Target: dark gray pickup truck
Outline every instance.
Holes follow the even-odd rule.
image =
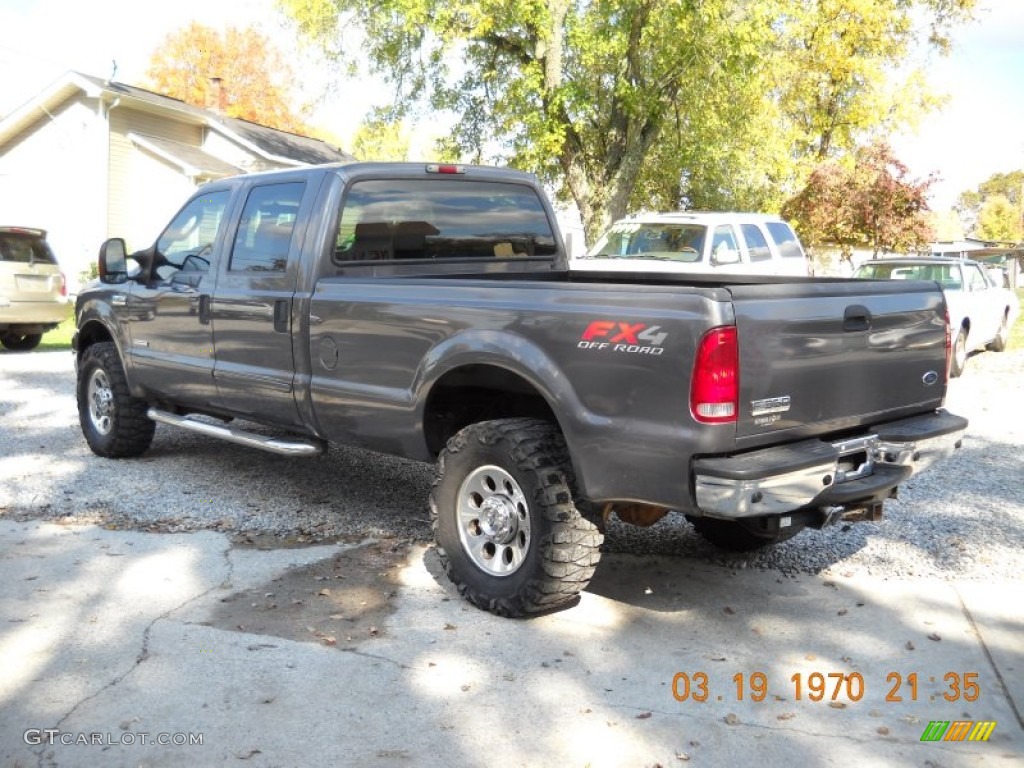
[[[439,555],[450,578],[473,604],[502,615],[521,615],[566,605],[585,587],[597,564],[604,522],[612,512],[628,523],[650,524],[670,510],[682,511],[704,537],[725,548],[748,549],[787,539],[805,527],[878,517],[901,481],[959,446],[967,421],[943,411],[950,346],[943,295],[933,282],[570,273],[551,207],[533,176],[508,170],[466,166],[358,163],[235,177],[204,186],[184,205],[152,247],[127,259],[123,240],[107,240],[99,254],[100,280],[78,296],[76,343],[80,423],[91,450],[103,457],[136,457],[149,447],[157,421],[290,456],[316,456],[332,441],[438,463],[430,504]]]

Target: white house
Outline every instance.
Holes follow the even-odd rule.
[[[111,236],[123,236],[132,250],[148,246],[191,191],[205,181],[252,171],[352,160],[350,155],[322,141],[232,118],[136,87],[70,71],[25,104],[0,120],[0,224],[37,227],[47,230],[49,240],[71,282],[95,260],[101,242]]]

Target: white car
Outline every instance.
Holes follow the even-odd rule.
[[[810,274],[809,261],[799,240],[790,226],[779,218],[763,214],[738,213],[676,212],[638,214],[616,221],[586,254],[570,261],[570,269],[596,271],[669,272],[685,274],[747,274],[805,276]]]
[[[71,306],[68,302],[66,280],[46,240],[46,234],[44,230],[22,227],[0,226],[0,344],[11,351],[30,351],[40,344],[43,333],[56,327],[71,316]]]
[[[955,378],[962,373],[969,353],[986,348],[1002,352],[1006,347],[1010,329],[1019,312],[1019,303],[1015,293],[1001,285],[983,265],[968,259],[944,257],[875,258],[862,264],[853,273],[853,278],[931,280],[939,283],[943,289],[947,304],[953,348],[949,374]]]

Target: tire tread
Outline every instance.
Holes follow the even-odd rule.
[[[115,344],[111,342],[99,342],[86,349],[79,365],[78,398],[79,417],[83,433],[92,451],[98,455],[108,458],[124,458],[138,456],[145,452],[151,444],[155,433],[155,423],[146,415],[147,403],[131,395],[122,363]],[[95,365],[101,367],[107,374],[115,399],[115,412],[113,429],[110,435],[100,435],[92,429],[88,408],[87,396],[88,378]]]
[[[451,438],[439,457],[434,484],[430,497],[430,512],[439,558],[446,573],[463,597],[478,607],[500,616],[515,617],[552,610],[574,601],[591,579],[600,557],[599,548],[604,538],[594,524],[584,517],[574,503],[575,480],[564,439],[553,425],[543,420],[528,418],[513,418],[478,423],[465,428]],[[440,512],[437,499],[439,483],[444,476],[446,459],[470,448],[474,440],[487,447],[505,442],[511,445],[510,457],[518,468],[533,472],[540,481],[539,498],[532,500],[550,526],[549,534],[538,540],[541,567],[514,596],[500,598],[492,597],[459,580],[449,555],[445,550],[438,535]]]

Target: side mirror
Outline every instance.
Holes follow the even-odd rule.
[[[109,284],[124,283],[127,279],[127,261],[125,241],[121,238],[110,238],[101,245],[98,261],[98,271],[101,282]]]
[[[730,248],[721,242],[712,255],[712,265],[722,265],[735,264],[740,261],[740,256],[738,250]]]

